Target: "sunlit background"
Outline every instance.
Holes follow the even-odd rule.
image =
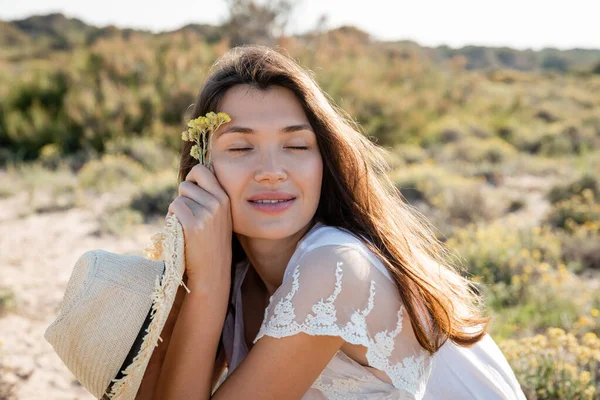
[[[600,2],[577,0],[566,2],[510,1],[315,1],[168,1],[156,6],[142,1],[73,2],[72,1],[0,1],[0,399],[91,399],[43,338],[43,331],[54,319],[75,261],[84,251],[100,248],[117,253],[140,254],[158,229],[177,190],[178,158],[187,111],[214,61],[234,45],[257,43],[280,47],[314,73],[321,87],[360,124],[366,135],[388,150],[389,173],[402,194],[436,226],[438,237],[459,254],[467,274],[480,286],[493,321],[489,332],[501,346],[529,399],[595,399],[600,389],[600,207],[598,182],[600,173]]]

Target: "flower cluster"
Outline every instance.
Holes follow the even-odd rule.
[[[475,275],[476,279],[486,284],[494,284],[502,282],[507,285],[537,281],[541,275],[545,275],[553,270],[563,262],[561,251],[561,239],[549,226],[517,228],[518,217],[508,217],[505,222],[500,222],[484,225],[470,224],[462,229],[457,229],[454,236],[448,240],[448,244],[451,248],[456,249],[466,262],[469,273]]]
[[[187,141],[192,141],[196,143],[190,150],[190,155],[198,160],[202,164],[208,167],[211,165],[211,152],[212,134],[217,131],[222,124],[230,122],[231,120],[230,116],[223,112],[216,113],[212,112],[208,112],[205,116],[200,116],[188,122],[188,129],[182,132],[182,140]]]
[[[600,202],[595,193],[590,189],[584,189],[581,194],[572,197],[555,203],[546,217],[545,222],[557,227],[561,228],[570,233],[575,232],[577,225],[586,225],[591,229],[595,229],[596,233],[600,232]]]
[[[544,335],[539,334],[533,337],[504,341],[499,345],[516,374],[528,398],[537,399],[594,399],[597,393],[599,381],[598,368],[600,361],[600,340],[594,333],[588,332],[579,339],[574,335],[559,328],[549,328]]]

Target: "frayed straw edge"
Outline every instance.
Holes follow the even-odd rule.
[[[139,377],[137,374],[145,369],[154,349],[152,348],[158,346],[158,341],[163,341],[159,334],[159,326],[164,326],[177,292],[175,285],[184,287],[187,293],[191,293],[183,281],[183,275],[185,268],[183,254],[179,255],[175,250],[179,248],[183,249],[183,236],[181,224],[174,215],[169,215],[166,219],[166,226],[158,233],[152,236],[153,246],[146,248],[146,254],[149,258],[157,260],[161,255],[165,254],[165,271],[163,275],[162,284],[159,276],[156,277],[152,299],[152,305],[150,317],[151,322],[145,332],[140,351],[134,358],[132,363],[123,371],[124,376],[120,379],[113,379],[114,384],[110,393],[104,393],[111,399],[125,399],[134,398],[136,393],[129,393],[133,389],[137,392],[143,376]],[[166,294],[171,294],[168,299]],[[154,346],[149,345],[156,342]]]

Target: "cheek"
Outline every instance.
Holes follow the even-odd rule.
[[[215,175],[221,186],[227,194],[231,202],[238,197],[241,190],[241,183],[243,180],[243,171],[229,163],[220,161],[213,163]]]
[[[311,195],[316,196],[317,202],[320,194],[322,180],[323,170],[322,161],[320,157],[316,157],[310,162],[305,163],[301,171],[303,179],[306,183],[307,190],[310,190]]]

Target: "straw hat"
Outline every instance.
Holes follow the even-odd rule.
[[[127,400],[135,398],[154,348],[158,345],[159,337],[175,300],[178,287],[182,284],[189,293],[182,280],[185,269],[183,231],[180,223],[174,215],[167,215],[165,227],[152,237],[153,246],[146,249],[146,257],[116,254],[102,250],[94,250],[84,253],[75,264],[55,321],[46,329],[44,336],[68,368],[86,389],[97,398]]]

